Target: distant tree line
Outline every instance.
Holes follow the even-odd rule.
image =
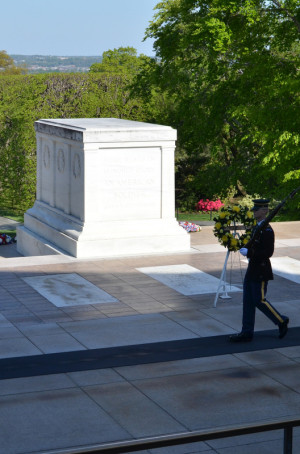
[[[10,56],[16,66],[22,66],[26,68],[28,74],[34,74],[50,72],[88,72],[91,65],[97,62],[101,62],[103,56],[63,56],[41,55],[16,55],[12,54]]]

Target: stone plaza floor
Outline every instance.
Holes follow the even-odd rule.
[[[237,252],[229,255],[226,278],[231,286],[219,295],[231,298],[218,298],[215,308],[214,301],[226,254],[213,235],[211,226],[203,226],[201,232],[191,234],[191,249],[188,253],[105,259],[80,260],[61,256],[21,257],[14,245],[0,246],[0,454],[34,454],[111,442],[255,422],[262,422],[281,417],[300,417],[300,222],[275,223],[276,247],[273,259],[275,278],[269,285],[268,298],[280,312],[290,316],[290,330],[284,339],[278,340],[278,329],[257,311],[255,341],[238,347],[228,342],[228,335],[240,331],[242,312],[242,283],[247,264]],[[215,453],[222,454],[280,454],[284,451],[282,430],[147,451],[152,453],[167,454]],[[300,430],[294,429],[294,453],[300,452]]]

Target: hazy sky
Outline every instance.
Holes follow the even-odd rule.
[[[33,54],[68,56],[74,55],[89,56],[101,55],[105,50],[130,46],[136,48],[139,54],[154,55],[153,48],[153,41],[149,39],[143,42],[145,30],[155,13],[153,9],[161,0],[26,0],[0,0],[1,21],[0,34],[0,50],[4,50],[9,54],[35,55]]]

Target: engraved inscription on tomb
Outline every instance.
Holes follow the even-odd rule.
[[[158,147],[145,149],[138,148],[118,150],[101,150],[101,167],[99,171],[99,179],[102,190],[102,194],[106,193],[102,201],[107,211],[111,211],[112,215],[118,213],[119,218],[128,219],[134,219],[137,215],[145,219],[160,217],[161,211],[161,149]]]

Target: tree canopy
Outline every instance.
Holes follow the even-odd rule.
[[[99,63],[94,63],[90,68],[90,72],[98,72],[108,74],[112,74],[131,78],[139,72],[145,61],[149,58],[142,54],[139,57],[137,54],[137,50],[132,47],[121,47],[111,50],[105,51],[102,56],[102,61]]]
[[[280,197],[294,187],[299,186],[300,168],[300,155],[299,151],[300,133],[299,99],[300,87],[299,79],[300,61],[300,0],[163,0],[156,6],[157,12],[146,33],[146,37],[154,38],[154,46],[159,61],[151,73],[152,80],[160,90],[167,94],[172,106],[168,113],[168,122],[179,130],[179,183],[185,191],[195,191],[204,196],[220,195],[231,185],[241,182],[248,192]]]
[[[10,75],[25,74],[27,71],[25,67],[19,67],[14,64],[14,60],[8,55],[6,51],[2,50],[1,52],[0,50],[0,75]]]

